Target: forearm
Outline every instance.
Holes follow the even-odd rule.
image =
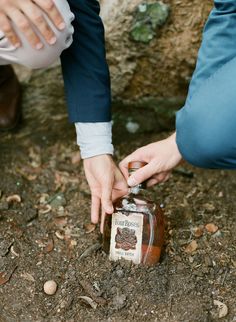
[[[69,0],[70,8],[75,15],[74,28],[74,38],[72,46],[62,54],[61,59],[67,99],[69,111],[69,118],[71,122],[109,122],[111,119],[111,97],[109,72],[106,60],[105,49],[104,30],[102,22],[99,16],[99,3],[95,0]]]

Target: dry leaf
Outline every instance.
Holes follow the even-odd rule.
[[[217,227],[214,223],[207,223],[209,224],[205,225],[205,227],[208,232],[213,233],[217,232],[219,228],[218,229],[218,225]]]
[[[13,245],[12,245],[10,249],[11,253],[15,256],[19,257],[19,253],[16,252]]]
[[[0,272],[0,286],[8,282],[9,278],[7,274],[3,272]]]
[[[55,234],[58,239],[63,240],[65,239],[65,237],[60,231],[56,231]]]
[[[197,239],[198,238],[202,236],[204,231],[204,226],[201,225],[201,226],[194,228],[193,232],[194,230],[194,235]]]
[[[214,300],[214,305],[216,305],[218,307],[219,311],[219,318],[223,318],[224,317],[228,314],[228,310],[227,306],[223,303],[217,300]]]
[[[196,241],[194,240],[185,248],[185,252],[187,253],[191,253],[195,251],[196,251],[196,250],[198,247],[198,245]]]
[[[90,223],[88,224],[84,224],[84,227],[86,234],[90,234],[91,233],[95,230],[96,226],[95,224]]]
[[[44,252],[48,253],[52,251],[54,248],[54,243],[53,239],[49,239],[46,246],[45,245]]]
[[[5,272],[0,272],[0,286],[8,282],[13,274],[15,270],[17,267],[16,265],[9,273]]]
[[[35,281],[34,277],[30,274],[26,272],[25,272],[21,274],[21,277],[28,281],[32,282],[36,282]]]
[[[44,193],[40,196],[39,203],[42,204],[47,204],[49,197],[49,195],[45,193]]]
[[[84,303],[85,301],[85,303],[90,305],[93,309],[96,309],[97,307],[97,303],[90,298],[91,297],[83,296],[79,296],[78,298],[83,300]]]
[[[21,197],[19,195],[15,194],[14,195],[8,196],[6,199],[7,203],[11,203],[16,202],[17,203],[21,203]]]
[[[54,220],[54,224],[60,228],[64,228],[62,227],[66,226],[68,219],[67,217],[56,217]]]
[[[43,205],[38,207],[39,209],[39,214],[45,214],[49,213],[52,209],[51,205],[45,204],[47,205]]]

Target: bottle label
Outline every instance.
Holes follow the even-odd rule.
[[[132,260],[136,264],[140,264],[142,257],[142,246],[143,224],[143,216],[139,214],[135,213],[130,213],[127,215],[120,212],[112,214],[111,240],[110,245],[110,260],[117,260],[123,258],[127,260]]]

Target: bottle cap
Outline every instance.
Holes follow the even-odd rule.
[[[129,162],[128,165],[128,169],[131,170],[136,170],[141,168],[147,165],[147,164],[146,162],[138,161],[131,161],[133,162]]]

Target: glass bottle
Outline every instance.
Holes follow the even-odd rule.
[[[146,190],[146,184],[143,183],[129,189],[129,194],[121,198],[114,204],[114,213],[111,215],[106,214],[104,223],[103,242],[103,249],[108,254],[110,259],[115,261],[122,258],[133,261],[136,264],[142,263],[148,265],[153,265],[159,262],[164,240],[164,213],[160,206],[155,203],[152,198],[149,191]],[[129,173],[131,174],[138,169],[146,165],[146,163],[137,161],[137,162],[129,162]]]

